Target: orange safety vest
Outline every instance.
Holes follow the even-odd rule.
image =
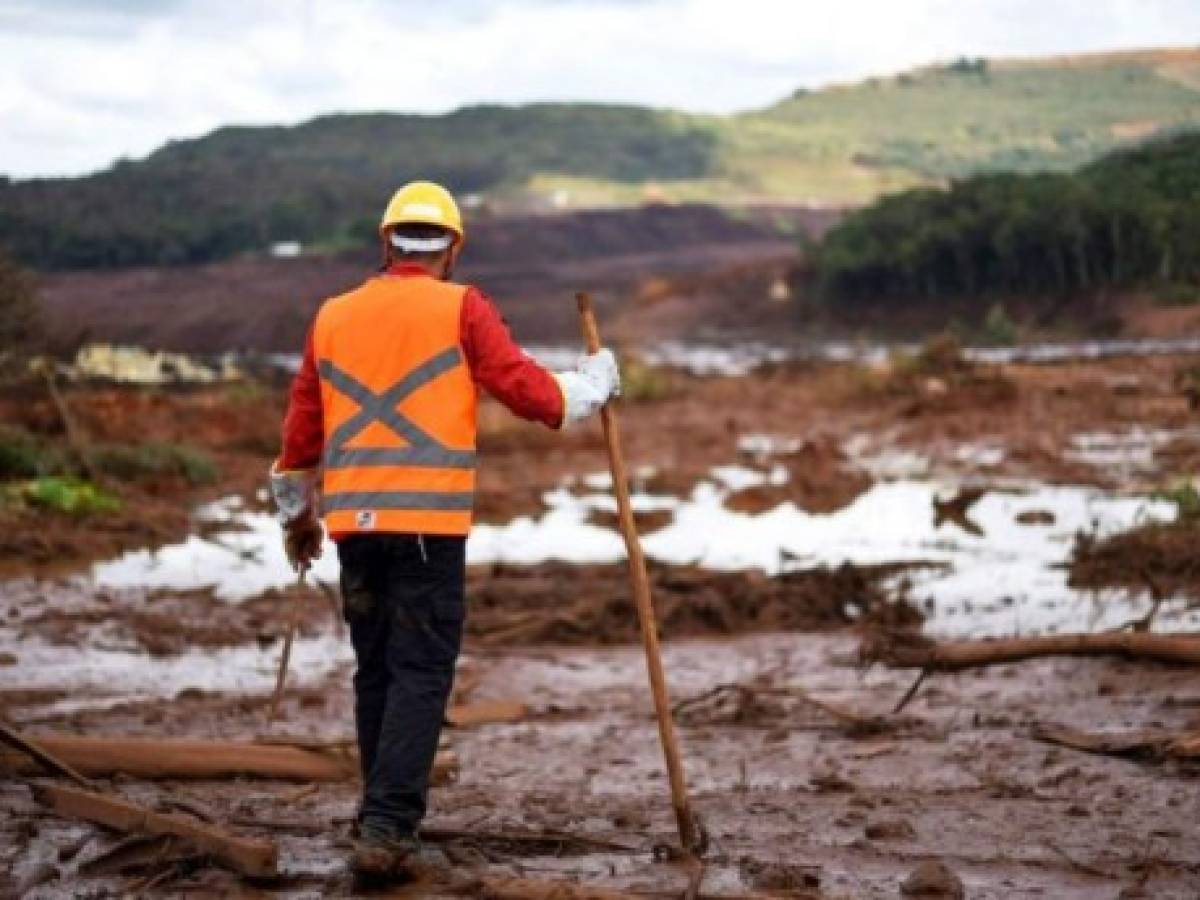
[[[361,287],[326,302],[317,314],[312,343],[320,377],[325,437],[321,510],[330,533],[399,532],[423,534],[465,535],[470,531],[475,481],[477,392],[461,346],[461,310],[467,288],[428,277],[378,275]]]

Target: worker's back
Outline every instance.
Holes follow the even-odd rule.
[[[330,530],[335,533],[375,531],[465,535],[470,529],[475,474],[476,390],[461,347],[461,314],[466,288],[429,277],[379,275],[356,290],[327,301],[318,314],[313,330],[313,346],[321,381],[325,447],[322,507]]]

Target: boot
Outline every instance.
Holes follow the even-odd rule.
[[[421,850],[416,836],[391,834],[379,831],[368,826],[362,826],[359,837],[354,840],[351,861],[352,868],[358,877],[370,880],[397,878],[412,878],[416,874],[409,869],[409,860],[415,860]]]

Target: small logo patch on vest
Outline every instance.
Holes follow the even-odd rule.
[[[374,511],[368,510],[361,510],[356,513],[356,526],[360,529],[374,529],[376,522],[376,515]]]

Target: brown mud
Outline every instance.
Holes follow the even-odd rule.
[[[1108,659],[1043,660],[928,678],[900,716],[892,713],[917,673],[859,667],[857,650],[863,629],[916,626],[920,618],[903,603],[911,559],[883,566],[800,570],[779,577],[655,565],[652,575],[689,784],[711,839],[700,896],[894,898],[933,872],[971,898],[1193,898],[1200,895],[1198,770],[1190,763],[1129,761],[1075,752],[1036,741],[1033,726],[1047,722],[1086,730],[1195,727],[1200,719],[1200,674],[1189,669]],[[199,527],[186,510],[203,501],[235,493],[256,508],[283,400],[277,388],[232,397],[224,387],[175,392],[77,387],[66,392],[91,441],[119,441],[135,434],[192,444],[209,452],[224,473],[216,485],[196,487],[175,480],[116,486],[126,504],[115,520],[81,521],[59,513],[5,519],[4,566],[17,579],[0,582],[0,617],[19,638],[10,658],[0,656],[0,713],[27,731],[250,739],[268,734],[332,741],[353,735],[352,664],[329,592],[296,586],[230,604],[205,591],[96,590],[62,572],[125,547],[175,540]],[[648,492],[684,498],[718,466],[735,464],[761,474],[767,483],[732,493],[729,503],[753,512],[787,501],[817,512],[849,503],[906,453],[939,478],[985,486],[1023,479],[1139,491],[1195,475],[1197,421],[1176,376],[1196,360],[1165,357],[991,369],[788,365],[737,378],[699,379],[676,373],[665,396],[621,404],[627,455]],[[477,566],[469,572],[469,627],[462,693],[476,700],[520,700],[531,710],[523,720],[446,731],[460,764],[457,781],[434,790],[428,824],[452,862],[450,875],[394,896],[488,896],[501,878],[569,882],[634,896],[682,896],[688,874],[656,848],[674,842],[671,809],[624,572],[620,565]],[[283,876],[252,886],[205,862],[155,857],[107,874],[87,864],[118,843],[119,836],[47,813],[20,780],[0,780],[0,870],[4,891],[32,896],[356,896],[345,865],[358,790],[354,783],[302,786],[254,780],[149,783],[121,777],[102,786],[155,807],[181,800],[241,833],[279,841]],[[490,404],[481,412],[481,518],[499,523],[544,512],[543,494],[605,469],[602,440],[594,423],[559,435],[512,421]],[[1078,434],[1129,435],[1135,428],[1169,435],[1128,467],[1078,453]],[[299,639],[282,721],[270,726],[265,717],[283,630],[299,600]],[[173,688],[178,665],[229,659],[250,659],[244,686]],[[58,440],[61,426],[41,399],[3,397],[3,419]],[[87,656],[129,655],[110,681],[78,679]],[[25,668],[58,652],[63,660],[62,684],[30,681]],[[1145,589],[1127,567],[1094,581]],[[163,523],[152,535],[131,530],[139,520]],[[769,474],[780,465],[790,478],[772,486]]]
[[[914,627],[921,617],[885,584],[911,567],[900,563],[870,567],[842,566],[836,569],[816,568],[769,577],[757,572],[719,573],[692,567],[650,565],[650,577],[661,636],[665,639],[702,636],[715,637],[767,631],[815,631],[863,622],[886,627]],[[489,646],[537,643],[592,646],[635,642],[640,638],[636,620],[629,616],[628,572],[624,565],[586,566],[549,563],[534,567],[496,565],[472,569],[467,587],[472,607],[468,630]]]
[[[712,706],[680,712],[680,733],[694,804],[710,836],[702,896],[895,898],[900,884],[923,863],[939,861],[964,883],[967,897],[1193,897],[1200,877],[1194,834],[1198,806],[1192,767],[1137,764],[1048,746],[1032,739],[1032,726],[1047,719],[1087,728],[1097,722],[1182,727],[1194,721],[1197,681],[1175,668],[1098,660],[1044,661],[931,679],[901,718],[887,713],[909,684],[910,674],[854,668],[855,641],[849,636],[809,634],[668,643],[665,656],[677,700],[702,695],[721,683],[744,686],[740,708]],[[447,879],[520,876],[665,896],[681,896],[687,875],[670,863],[656,862],[655,845],[673,842],[671,812],[637,649],[586,650],[539,647],[476,655],[477,696],[520,697],[533,710],[525,721],[450,732],[461,765],[457,782],[434,790],[428,827],[467,835],[445,846],[454,861]],[[256,888],[276,896],[359,895],[343,867],[356,800],[354,784],[300,787],[263,781],[148,783],[119,780],[108,787],[152,806],[180,800],[250,834],[279,841],[285,876]],[[118,837],[43,813],[18,781],[0,784],[8,814],[0,824],[13,879],[44,878],[35,897],[78,896],[80,892],[128,892],[152,875],[163,878],[155,895],[200,896],[244,891],[233,874],[208,866],[174,866],[163,860],[119,875],[87,875],[79,867],[116,844]],[[263,699],[190,693],[170,702],[41,719],[38,728],[246,737],[262,733]],[[344,670],[312,688],[291,692],[282,732],[301,735],[350,733],[349,672]],[[802,699],[805,695],[883,724],[865,733]],[[504,841],[504,834],[572,834],[584,840]],[[407,896],[453,896],[429,885]]]
[[[469,248],[456,277],[482,286],[494,297],[524,342],[565,343],[579,335],[573,298],[576,290],[592,290],[606,321],[621,305],[621,297],[635,293],[649,271],[687,280],[702,274],[748,271],[751,286],[761,281],[758,267],[785,274],[796,258],[796,233],[819,234],[842,214],[837,210],[769,209],[732,217],[713,207],[688,204],[509,218],[482,217],[469,223]],[[47,328],[59,350],[84,342],[127,344],[196,353],[222,353],[230,349],[298,353],[319,303],[358,285],[379,266],[378,248],[369,245],[357,251],[288,259],[246,258],[192,267],[168,267],[48,274],[41,282]],[[763,317],[768,329],[790,322],[789,308],[768,298],[769,279],[755,295],[755,318]],[[672,329],[675,337],[711,332],[712,320],[699,315]],[[724,290],[708,290],[702,307],[719,313],[731,307]],[[744,290],[741,276],[717,275]],[[739,325],[739,315],[726,313],[721,318]],[[743,302],[741,324],[748,324]]]
[[[1147,590],[1154,596],[1184,596],[1200,601],[1200,521],[1192,519],[1169,523],[1152,523],[1099,540],[1089,535],[1080,535],[1076,543],[1071,572],[1071,586],[1093,589],[1110,587]]]

